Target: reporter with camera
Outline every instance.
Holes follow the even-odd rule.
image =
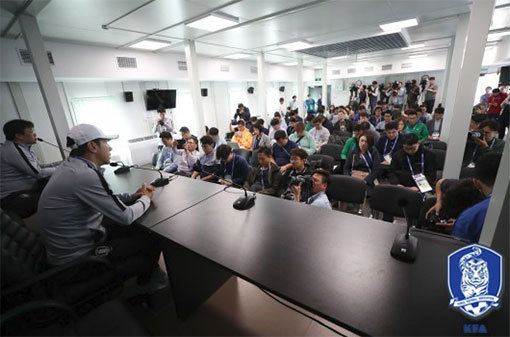
[[[358,140],[358,147],[355,147],[348,155],[343,169],[344,171],[344,175],[348,175],[365,181],[366,184],[371,187],[378,183],[376,179],[378,178],[381,172],[381,168],[380,164],[381,160],[379,153],[374,146],[374,139],[371,133],[365,131]]]
[[[409,84],[406,89],[407,89],[407,98],[408,96],[407,102],[408,108],[412,109],[416,109],[417,107],[418,98],[420,94],[420,90],[416,80],[414,78]]]
[[[250,117],[250,111],[248,107],[246,107],[241,103],[239,103],[235,114],[233,118],[235,122],[237,119],[242,120],[246,122],[249,121]]]
[[[327,171],[320,169],[313,171],[312,178],[312,196],[305,200],[306,204],[322,208],[332,209],[331,204],[326,194],[326,189],[330,182],[330,175]],[[302,184],[301,182],[297,185],[292,185],[291,189],[294,194],[294,202],[301,202],[301,194]]]
[[[469,131],[464,155],[462,167],[467,167],[474,168],[477,160],[481,155],[487,152],[497,152],[502,153],[505,145],[505,141],[496,137],[495,134],[498,130],[499,126],[497,122],[489,119],[480,123],[478,130]]]
[[[282,176],[277,165],[272,162],[271,153],[271,149],[267,147],[261,147],[257,153],[258,159],[258,165],[251,168],[245,181],[244,186],[247,190],[268,195],[276,196],[278,192]]]
[[[282,197],[289,199],[293,199],[294,197],[291,188],[291,186],[307,181],[307,178],[311,178],[312,170],[308,162],[307,163],[308,153],[303,149],[297,148],[290,151],[290,160],[291,166],[284,174],[282,180],[282,186],[281,186],[284,191]],[[301,187],[300,201],[303,202],[310,196],[311,189],[308,183],[304,183]]]
[[[173,123],[171,119],[167,117],[166,116],[166,110],[163,108],[158,108],[159,119],[156,122],[153,128],[153,133],[158,134],[158,135],[165,131],[172,133],[173,131]]]

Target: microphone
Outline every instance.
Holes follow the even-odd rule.
[[[391,250],[391,254],[394,258],[399,259],[410,262],[414,261],[416,256],[417,246],[418,239],[410,234],[411,222],[407,215],[406,208],[408,204],[408,200],[403,198],[398,200],[398,206],[402,208],[407,225],[406,233],[398,234],[395,238]]]
[[[113,172],[116,174],[120,174],[124,173],[129,172],[130,168],[149,171],[158,172],[160,176],[160,177],[156,179],[152,182],[149,184],[155,187],[162,187],[166,185],[170,182],[170,178],[164,178],[160,170],[158,170],[150,168],[146,168],[134,165],[130,166],[126,166],[121,162],[112,162],[109,166],[116,167],[120,165],[122,167],[120,167]],[[115,172],[119,170],[121,170],[119,173]]]
[[[39,141],[47,144],[56,148],[60,149],[61,148],[57,145],[46,141],[41,138],[37,137],[39,138],[35,138]],[[61,149],[64,151],[70,153],[70,151],[64,148]]]

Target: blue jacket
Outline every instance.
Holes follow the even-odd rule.
[[[235,154],[233,160],[229,163],[222,161],[219,167],[219,171],[217,175],[223,178],[228,175],[231,175],[231,179],[233,183],[239,185],[243,185],[250,170],[250,167],[247,161],[242,157]]]
[[[272,148],[272,153],[276,163],[278,166],[282,166],[290,163],[290,153],[292,149],[297,148],[298,148],[298,145],[292,141],[289,140],[285,146],[286,147],[283,147],[275,143]]]
[[[463,211],[459,216],[456,221],[452,232],[452,236],[465,239],[471,242],[478,242],[480,237],[481,232],[485,219],[486,214],[489,206],[490,200],[490,196],[484,200]]]

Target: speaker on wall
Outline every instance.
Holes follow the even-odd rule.
[[[249,94],[253,94],[254,92],[254,87],[249,87],[247,90],[247,91]]]
[[[201,88],[201,96],[203,97],[207,97],[208,95],[208,89],[206,88]]]
[[[123,94],[124,94],[124,98],[126,102],[133,102],[133,92],[131,91],[124,91]]]
[[[510,85],[510,66],[505,66],[500,68],[500,75],[499,84],[506,85]]]
[[[285,91],[285,87],[284,86],[280,86],[279,89],[280,92],[284,92]]]

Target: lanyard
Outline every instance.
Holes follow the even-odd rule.
[[[392,154],[397,143],[399,138],[399,134],[397,134],[397,138],[395,139],[391,149],[388,153]],[[387,137],[385,144],[383,152],[383,154],[387,154],[387,152],[386,151],[389,139]]]
[[[371,168],[364,154],[362,154],[361,157],[365,163],[365,164],[367,167],[369,171],[370,172],[371,172]],[[367,152],[369,156],[371,162],[372,161],[373,163],[373,159],[371,154],[368,150]]]
[[[407,161],[411,172],[413,176],[415,175],[412,167],[411,162],[408,155],[406,155]],[[421,157],[421,169],[423,175],[424,173],[424,152],[422,152]]]
[[[279,145],[285,152],[288,156],[290,159],[290,153],[284,148],[286,147],[284,147],[280,145]]]
[[[411,129],[411,125],[409,123],[408,126],[413,132],[415,130],[418,125],[418,121]]]
[[[264,179],[264,170],[260,169],[259,172],[260,178],[260,182],[263,190],[265,188]],[[266,170],[266,172],[267,170],[269,175],[269,171],[268,170],[270,169]]]
[[[231,176],[230,174],[231,178],[233,178],[234,172],[235,160],[236,156],[235,153],[233,156],[232,163]],[[226,164],[225,166],[225,171],[226,169]]]
[[[478,143],[477,145],[476,143],[475,148],[472,155],[471,161],[473,161],[478,149]],[[497,137],[494,137],[489,147],[489,149],[493,149],[492,148],[494,145],[496,138]]]

